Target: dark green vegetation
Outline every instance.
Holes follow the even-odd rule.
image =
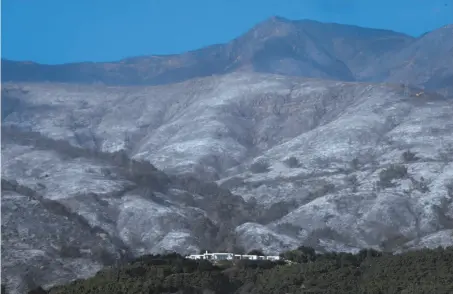
[[[250,293],[405,293],[453,293],[453,247],[444,249],[440,248],[433,250],[426,249],[394,255],[373,250],[363,250],[356,254],[338,253],[316,254],[311,247],[298,247],[300,248],[281,254],[293,262],[248,261],[244,260],[234,263],[227,261],[214,265],[206,261],[188,260],[177,254],[143,256],[119,268],[108,268],[99,272],[96,276],[86,280],[79,280],[66,285],[53,288],[47,292],[41,289],[29,293],[75,293],[79,294],[88,293],[108,294],[123,293],[209,293],[213,294]]]

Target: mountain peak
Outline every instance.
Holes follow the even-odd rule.
[[[274,15],[267,19],[268,22],[283,22],[287,23],[292,21],[288,19],[280,16]]]
[[[246,39],[261,40],[266,39],[270,37],[285,36],[289,34],[294,31],[295,27],[293,22],[289,20],[282,17],[277,16],[273,16],[263,21],[258,23],[250,30],[244,35],[238,38],[245,37]]]
[[[433,76],[451,89],[450,64],[445,62],[450,60],[452,44],[452,23],[417,38],[387,30],[365,28],[347,24],[327,23],[309,19],[291,20],[280,16],[274,15],[258,23],[244,34],[228,43],[215,45],[177,55],[136,57],[112,63],[85,63],[57,65],[50,66],[33,63],[16,62],[2,59],[2,81],[51,81],[83,83],[130,84],[147,84],[152,85],[179,82],[187,79],[225,73],[241,69],[249,68],[255,71],[288,75],[342,80],[347,81],[355,80],[366,81],[392,81],[409,80],[416,85],[425,85]],[[428,64],[422,61],[417,63],[421,67],[417,72],[432,72],[432,75],[414,75],[415,69],[410,67],[415,57],[423,59],[427,56],[433,61]],[[396,63],[401,70],[396,74]],[[414,76],[426,77],[421,79]],[[110,70],[114,66],[115,71]]]

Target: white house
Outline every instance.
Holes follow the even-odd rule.
[[[207,251],[203,254],[193,255],[189,255],[185,258],[196,260],[209,260],[213,261],[224,260],[267,260],[276,261],[281,259],[280,256],[269,256],[247,255],[242,255],[230,253],[208,253]]]

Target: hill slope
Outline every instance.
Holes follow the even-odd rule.
[[[198,79],[170,85],[138,87],[112,87],[96,85],[52,84],[3,84],[2,108],[6,110],[2,119],[2,156],[3,204],[2,208],[4,251],[3,267],[10,282],[20,285],[18,278],[23,277],[23,269],[33,263],[37,269],[50,260],[59,261],[37,278],[40,284],[51,284],[93,272],[104,263],[113,262],[122,251],[132,256],[169,249],[183,252],[196,251],[203,247],[261,249],[268,253],[307,244],[319,250],[355,251],[367,247],[395,250],[452,245],[453,215],[453,172],[452,101],[433,94],[403,95],[403,88],[394,86],[338,82],[249,73],[234,74]],[[41,238],[66,228],[71,238]],[[216,180],[222,188],[196,180],[190,175],[207,180]],[[66,246],[75,256],[68,257],[59,251]],[[160,173],[146,162],[150,162],[171,175]],[[107,249],[96,252],[91,243]],[[79,268],[80,264],[91,267],[91,271]]]
[[[146,253],[172,250],[183,253],[192,253],[204,248],[215,248],[232,251],[236,245],[232,231],[237,225],[245,221],[254,221],[254,212],[258,207],[251,207],[240,198],[213,184],[204,183],[188,177],[169,177],[148,163],[133,161],[122,153],[109,154],[89,151],[72,147],[63,141],[56,141],[43,137],[37,133],[22,132],[16,129],[2,128],[2,278],[17,294],[40,285],[60,284],[75,278],[87,277],[93,274],[103,266]]]

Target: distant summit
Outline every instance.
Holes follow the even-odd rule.
[[[112,85],[152,85],[174,83],[197,77],[201,77],[238,71],[248,71],[346,81],[360,81],[404,83],[446,94],[453,93],[453,60],[452,56],[453,44],[453,25],[448,25],[416,38],[403,34],[387,30],[364,28],[356,26],[307,20],[291,20],[278,16],[273,16],[252,27],[248,32],[225,44],[214,45],[177,55],[147,56],[130,58],[115,62],[74,63],[59,65],[46,65],[29,62],[18,62],[2,59],[2,81],[31,82],[102,83]]]
[[[292,21],[288,19],[280,16],[274,15],[275,16],[271,16],[268,20],[268,21],[275,22],[290,22]]]

